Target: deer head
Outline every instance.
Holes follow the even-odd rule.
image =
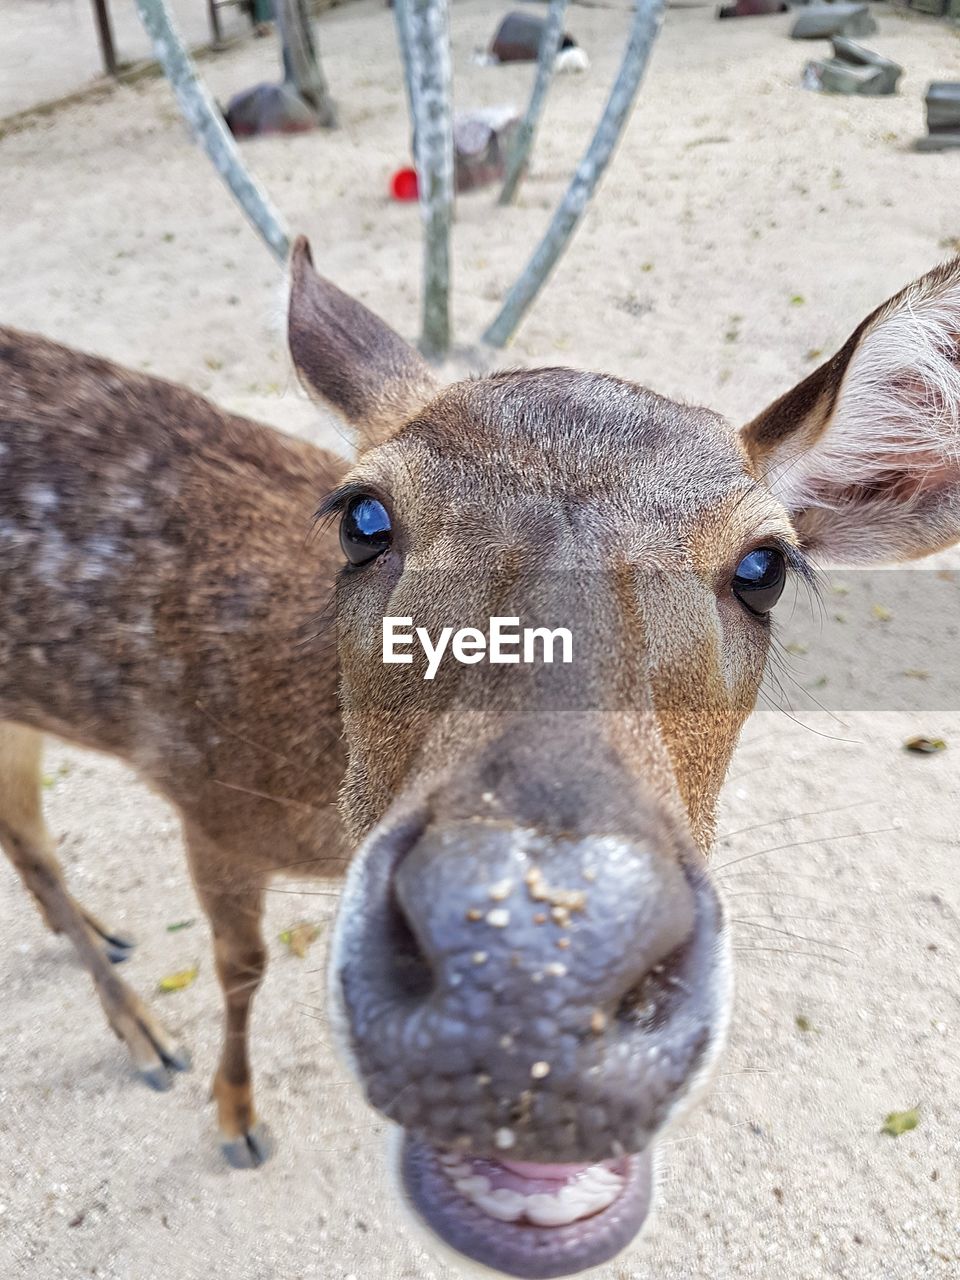
[[[359,429],[359,461],[322,510],[340,522],[344,564],[337,586],[337,626],[349,766],[341,804],[359,847],[340,906],[330,983],[347,1053],[371,1104],[402,1127],[401,1175],[407,1198],[437,1235],[470,1258],[522,1278],[565,1275],[610,1258],[638,1231],[650,1209],[652,1152],[665,1127],[690,1105],[720,1052],[731,999],[726,924],[707,866],[719,788],[763,675],[775,604],[789,577],[806,578],[821,559],[858,564],[923,555],[960,539],[960,259],[933,272],[868,317],[836,356],[738,433],[712,411],[678,405],[626,380],[556,368],[500,374],[441,388],[419,356],[373,315],[316,275],[304,241],[293,250],[289,342],[303,381]],[[406,665],[382,662],[383,617],[405,617],[434,635],[443,625],[477,628],[498,616],[571,632],[574,660],[564,663],[471,660],[441,664],[429,682],[415,651]]]

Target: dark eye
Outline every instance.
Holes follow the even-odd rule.
[[[735,595],[751,612],[760,615],[768,613],[778,601],[784,588],[786,577],[786,563],[782,552],[774,548],[758,548],[744,557],[738,565],[733,579],[732,588]]]
[[[392,540],[392,529],[390,517],[384,505],[376,498],[361,496],[352,499],[342,515],[340,527],[340,544],[346,558],[352,565],[359,566],[371,561],[389,548]]]

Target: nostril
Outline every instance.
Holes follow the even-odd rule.
[[[617,1007],[615,1017],[619,1024],[648,1031],[656,1031],[668,1023],[690,994],[690,986],[684,975],[688,970],[693,941],[688,939],[655,965],[623,995]]]
[[[387,952],[393,959],[392,970],[398,996],[412,1000],[420,1000],[430,995],[435,987],[435,974],[408,921],[395,889],[391,888],[387,913],[387,936],[385,940]]]

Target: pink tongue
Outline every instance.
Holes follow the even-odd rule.
[[[525,1195],[555,1194],[559,1188],[573,1181],[592,1166],[588,1164],[553,1164],[492,1160],[484,1158],[467,1157],[472,1173],[489,1178],[491,1190],[506,1189]]]

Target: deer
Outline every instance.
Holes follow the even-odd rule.
[[[709,859],[723,777],[764,673],[778,598],[822,564],[869,565],[916,559],[960,541],[960,258],[939,266],[873,311],[835,355],[739,430],[713,411],[672,402],[628,379],[561,368],[503,371],[449,385],[389,326],[318,273],[302,237],[289,260],[288,346],[302,384],[357,432],[355,462],[222,411],[188,390],[11,329],[0,334],[0,842],[52,930],[68,937],[90,975],[108,1021],[147,1084],[163,1089],[190,1058],[116,971],[132,944],[70,895],[42,814],[39,763],[44,734],[123,758],[179,812],[192,883],[210,924],[224,1005],[223,1048],[213,1087],[223,1151],[234,1166],[257,1167],[272,1145],[255,1108],[247,1044],[251,1005],[267,960],[260,915],[267,882],[285,872],[343,881],[329,957],[329,1017],[346,1060],[371,1106],[396,1126],[395,1164],[405,1199],[433,1239],[483,1267],[527,1280],[573,1274],[617,1255],[650,1217],[657,1144],[710,1083],[732,1006],[729,931]],[[573,663],[444,663],[425,681],[423,653],[402,664],[382,661],[383,619],[408,616],[433,631],[496,616],[565,625],[573,639]]]

